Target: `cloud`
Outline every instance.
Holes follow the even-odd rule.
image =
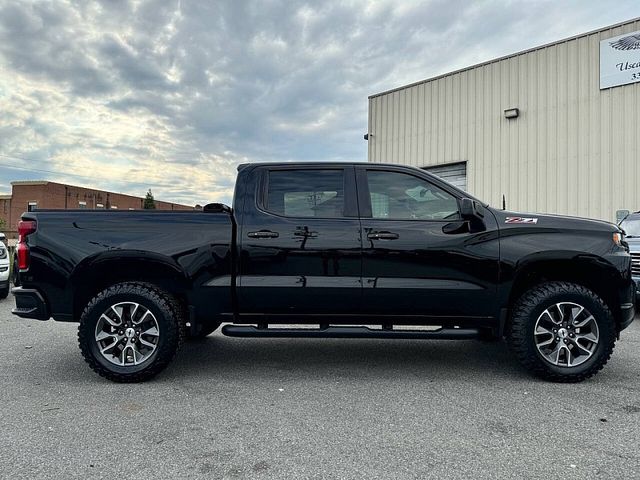
[[[632,17],[636,10],[635,1],[620,1],[608,6],[596,1],[501,1],[465,2],[459,0],[326,2],[153,0],[20,2],[0,1],[0,156],[0,189],[7,190],[10,180],[39,177],[142,195],[151,186],[156,197],[191,204],[231,200],[236,164],[253,161],[328,160],[366,160],[367,95]]]

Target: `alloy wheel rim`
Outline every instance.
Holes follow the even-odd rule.
[[[599,340],[599,330],[595,318],[584,306],[571,302],[559,302],[545,309],[537,319],[534,330],[534,336],[537,349],[544,360],[552,365],[562,367],[576,367],[591,358],[597,347]]]
[[[99,351],[103,358],[111,363],[122,367],[137,366],[149,359],[157,349],[159,338],[159,329],[157,320],[153,313],[143,305],[133,302],[121,302],[110,306],[99,318],[95,330],[95,340]]]

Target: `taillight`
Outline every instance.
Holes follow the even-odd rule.
[[[26,237],[37,230],[37,221],[25,221],[23,220],[18,222],[18,229],[19,237],[16,249],[19,270],[26,270],[29,268],[30,260],[30,256],[28,244],[26,242]]]
[[[30,221],[20,220],[18,226],[19,242],[23,242],[26,236],[35,232],[37,228],[37,221]]]
[[[29,249],[26,243],[19,243],[16,248],[17,257],[18,261],[18,266],[19,270],[27,270],[29,267]]]

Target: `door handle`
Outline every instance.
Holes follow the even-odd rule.
[[[389,240],[398,239],[399,237],[400,236],[396,233],[384,231],[380,232],[372,232],[367,235],[367,238],[373,240]]]
[[[267,230],[259,230],[261,231],[249,232],[248,231],[247,236],[250,238],[278,238],[280,233]]]

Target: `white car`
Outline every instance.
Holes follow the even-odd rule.
[[[7,297],[10,290],[10,284],[9,279],[10,269],[9,267],[10,263],[10,259],[8,249],[5,242],[6,239],[4,234],[0,232],[0,300],[4,299]]]

